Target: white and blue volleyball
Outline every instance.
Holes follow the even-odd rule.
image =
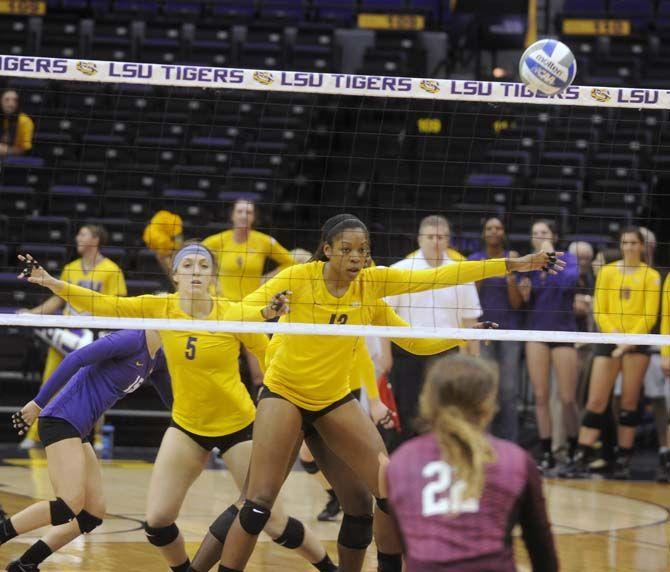
[[[522,80],[530,89],[541,92],[547,95],[555,95],[561,93],[572,83],[576,75],[577,67],[574,55],[568,47],[560,41],[549,39],[544,39],[536,42],[527,48],[521,58],[519,66],[519,73]]]

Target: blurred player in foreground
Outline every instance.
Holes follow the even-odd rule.
[[[496,412],[497,373],[492,364],[469,356],[460,355],[441,358],[428,371],[420,400],[420,417],[429,432],[404,444],[392,456],[387,466],[382,466],[380,484],[389,501],[404,546],[407,572],[480,572],[485,570],[516,571],[511,532],[516,524],[521,525],[523,539],[530,556],[533,571],[552,572],[558,570],[558,561],[542,491],[541,476],[533,459],[517,445],[486,434],[485,429]]]

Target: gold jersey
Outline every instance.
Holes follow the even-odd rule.
[[[643,263],[632,273],[623,273],[621,267],[622,261],[616,261],[605,266],[600,270],[596,283],[594,299],[594,317],[600,331],[604,333],[611,333],[616,332],[634,334],[642,334],[649,333],[657,322],[660,302],[660,275],[656,270]]]
[[[291,291],[290,313],[279,320],[286,323],[334,324],[396,326],[409,327],[382,299],[386,297],[407,292],[417,292],[476,281],[507,273],[504,258],[472,262],[456,262],[442,267],[420,270],[379,267],[366,268],[359,273],[344,295],[336,297],[329,292],[323,278],[324,262],[315,262],[292,266],[281,272],[243,300],[241,304],[231,307],[228,319],[258,321],[262,320],[261,311],[276,293],[285,290]],[[300,407],[310,410],[320,410],[342,398],[350,391],[349,376],[355,357],[356,337],[283,334],[273,336],[273,350],[268,358],[265,383],[269,388]],[[435,354],[459,345],[462,341],[433,339],[393,339],[394,342],[410,352],[418,354]]]
[[[294,260],[290,253],[272,237],[254,230],[250,231],[246,242],[240,243],[236,242],[233,237],[233,230],[228,230],[206,238],[202,243],[206,247],[213,253],[217,261],[219,269],[219,283],[222,296],[233,301],[239,301],[260,286],[265,264],[268,258],[276,262],[280,270],[293,264]]]
[[[265,353],[269,339],[263,334],[232,334],[201,331],[177,331],[159,330],[171,378],[174,397],[172,417],[182,427],[193,433],[204,436],[219,436],[231,434],[249,425],[255,417],[255,406],[240,379],[238,360],[241,342],[257,357],[261,366],[265,363]],[[67,284],[58,294],[79,311],[84,311],[93,315],[144,318],[193,319],[181,309],[178,293],[159,296],[152,295],[126,298],[102,295],[80,287]],[[212,311],[206,319],[215,321],[222,320],[233,304],[225,298],[214,298]]]

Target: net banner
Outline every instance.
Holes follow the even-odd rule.
[[[0,55],[0,75],[25,78],[110,83],[125,83],[175,87],[218,88],[323,94],[406,98],[450,101],[476,101],[496,103],[520,103],[632,108],[670,109],[670,90],[656,89],[581,86],[569,86],[563,94],[549,96],[531,90],[521,83],[360,75],[336,73],[320,73],[189,66],[126,62]]]

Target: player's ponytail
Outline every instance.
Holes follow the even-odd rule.
[[[351,229],[358,229],[362,230],[367,234],[369,234],[366,226],[359,218],[352,214],[343,213],[334,216],[328,219],[322,227],[320,242],[315,252],[310,261],[321,261],[326,262],[328,259],[324,252],[324,248],[326,244],[332,245],[334,241],[343,231]]]
[[[494,451],[485,434],[485,429],[494,414],[498,382],[496,370],[486,361],[468,356],[455,356],[439,359],[428,371],[419,402],[420,418],[426,429],[434,433],[445,461],[455,470],[453,479],[464,482],[463,499],[480,498],[484,486],[486,465],[495,459]]]

